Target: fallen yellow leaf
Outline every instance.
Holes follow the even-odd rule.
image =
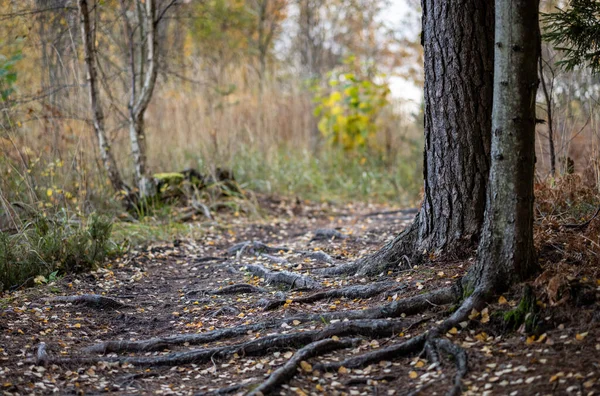
[[[475,309],[472,309],[470,316],[469,314],[469,319],[473,320],[473,319],[477,318],[480,314],[480,312]]]
[[[309,363],[305,361],[301,361],[300,364],[302,370],[308,373],[312,372],[312,365]]]

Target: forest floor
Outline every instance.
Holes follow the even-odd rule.
[[[183,351],[220,347],[268,336],[314,331],[345,319],[303,321],[292,319],[302,314],[341,312],[377,306],[452,284],[466,271],[471,262],[440,261],[382,274],[376,280],[357,277],[324,278],[313,270],[348,262],[377,249],[413,219],[414,212],[363,204],[349,205],[307,204],[290,209],[290,202],[271,200],[265,205],[269,213],[264,219],[254,220],[228,215],[205,227],[203,237],[196,240],[175,240],[137,248],[91,273],[65,277],[41,286],[5,294],[0,301],[0,392],[7,394],[216,394],[216,390],[230,387],[230,394],[243,394],[289,360],[301,345],[276,345],[254,356],[236,352],[221,359],[212,354],[206,362],[182,364],[138,364],[110,360],[118,354],[99,355],[82,349],[104,341],[163,338],[181,334],[213,334],[216,330],[290,317],[276,327],[250,330],[236,337],[217,339],[213,342],[185,342],[118,356],[153,359]],[[498,297],[498,301],[445,335],[468,353],[468,372],[463,381],[464,395],[600,394],[600,308],[596,298],[576,306],[574,302],[552,304],[539,301],[542,326],[532,335],[502,327],[502,314],[518,304],[521,288]],[[400,317],[399,328],[390,336],[365,335],[353,346],[302,361],[294,377],[274,393],[289,395],[425,395],[444,394],[450,387],[456,370],[451,360],[443,359],[440,367],[415,354],[354,369],[342,367],[334,371],[315,370],[316,364],[336,361],[411,339],[444,318],[452,307],[432,305],[425,313]],[[369,298],[335,297],[305,304],[295,301],[319,291],[336,289],[352,285],[364,285],[380,280],[383,290]],[[311,276],[318,285],[282,284],[267,284],[262,277],[250,275],[243,265],[260,265],[272,270],[284,270]],[[120,302],[122,306],[81,305],[56,298],[84,294],[102,295]],[[600,284],[594,274],[577,271],[563,276],[598,293]],[[260,241],[275,249],[268,254],[252,245],[228,251],[236,244],[248,241]],[[244,284],[237,294],[220,294],[224,287]],[[267,301],[280,300],[271,311],[263,309]],[[39,344],[47,345],[41,357]],[[326,255],[309,253],[322,250]]]

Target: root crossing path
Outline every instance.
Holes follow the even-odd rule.
[[[335,395],[482,394],[492,390],[498,394],[527,394],[531,392],[566,392],[570,385],[585,390],[594,376],[587,373],[594,364],[584,360],[574,364],[556,358],[550,371],[544,368],[556,350],[540,343],[530,347],[519,334],[504,335],[494,323],[491,306],[486,305],[474,295],[467,298],[458,281],[468,268],[469,262],[439,262],[411,269],[403,264],[375,277],[326,276],[326,269],[346,265],[382,246],[411,221],[402,211],[356,205],[339,208],[327,206],[307,208],[303,217],[272,217],[255,223],[236,218],[217,218],[219,225],[209,225],[202,240],[165,241],[136,249],[92,273],[62,278],[51,284],[6,294],[0,302],[0,375],[4,394],[90,394],[111,392],[115,394],[240,395]],[[563,345],[560,353],[576,355],[576,350]],[[581,364],[580,377],[567,375],[578,368]],[[543,347],[547,352],[534,352]]]

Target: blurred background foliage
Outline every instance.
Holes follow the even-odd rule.
[[[171,172],[193,167],[206,174],[218,168],[233,169],[239,183],[261,192],[327,200],[346,200],[350,197],[382,202],[395,196],[401,206],[415,204],[419,194],[421,126],[418,122],[419,105],[410,100],[390,95],[390,80],[399,77],[408,84],[419,83],[418,61],[421,56],[417,38],[404,33],[418,25],[417,8],[406,8],[407,20],[384,18],[389,1],[338,0],[327,2],[308,0],[234,0],[182,1],[158,0],[158,8],[165,11],[159,26],[160,66],[158,85],[146,117],[148,157],[152,172]],[[22,201],[48,211],[67,205],[78,215],[98,210],[112,212],[120,210],[98,160],[91,125],[77,11],[72,2],[61,0],[1,1],[0,53],[3,57],[0,81],[4,94],[0,140],[3,201],[8,208],[10,202]],[[127,178],[131,177],[126,126],[128,88],[126,78],[128,57],[119,0],[95,1],[94,13],[103,103],[107,110],[107,131],[120,167]]]

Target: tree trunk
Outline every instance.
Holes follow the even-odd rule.
[[[135,83],[136,85],[135,71],[131,70],[133,74],[132,83],[132,95],[129,107],[129,125],[131,148],[134,164],[135,180],[140,198],[153,197],[156,193],[156,184],[148,174],[146,151],[146,139],[144,125],[144,114],[150,102],[156,83],[158,72],[157,62],[158,52],[158,38],[156,26],[158,22],[156,18],[156,0],[145,0],[145,7],[140,0],[136,0],[136,6],[146,11],[143,20],[146,26],[138,26],[144,33],[144,38],[140,44],[143,48],[146,44],[146,58],[144,66],[146,67],[140,87],[136,94]],[[145,61],[140,59],[141,64]]]
[[[99,96],[98,79],[96,64],[96,53],[93,30],[91,26],[88,0],[78,0],[82,40],[83,44],[89,94],[91,106],[93,114],[93,122],[94,128],[99,145],[100,155],[112,186],[117,192],[124,191],[129,193],[129,189],[125,184],[122,179],[105,133],[104,113],[101,105]]]
[[[533,220],[535,144],[535,117],[536,93],[538,85],[537,64],[540,53],[540,38],[538,22],[539,0],[504,1],[496,0],[495,66],[494,73],[494,105],[493,110],[491,164],[485,220],[476,266],[470,275],[471,283],[476,291],[497,292],[506,289],[511,283],[524,280],[537,268],[533,242]]]
[[[539,75],[546,106],[547,117],[548,135],[550,166],[550,175],[555,178],[556,174],[556,161],[554,141],[553,112],[553,101],[552,94],[554,82],[554,78],[551,79],[550,84],[550,90],[548,90],[544,75],[543,59],[540,53],[539,62]]]
[[[476,0],[423,0],[423,26],[422,41],[424,48],[425,76],[425,104],[424,199],[420,211],[412,225],[377,253],[358,262],[359,274],[376,274],[399,264],[404,256],[409,261],[423,254],[454,258],[463,257],[471,252],[479,237],[485,208],[486,187],[489,171],[489,160],[493,83],[493,43],[494,9],[493,4]]]

